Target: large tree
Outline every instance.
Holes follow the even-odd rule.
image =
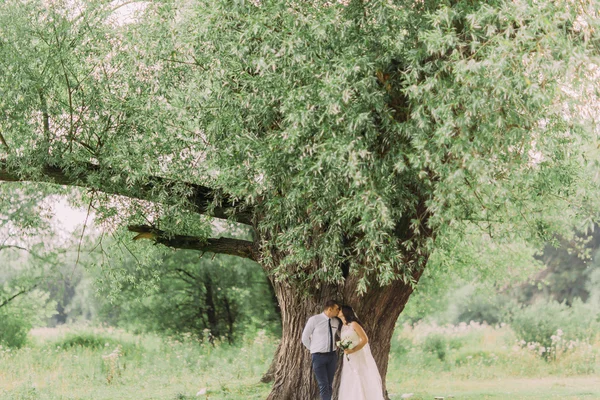
[[[385,377],[393,328],[434,250],[448,245],[448,236],[474,223],[490,236],[505,234],[546,239],[567,218],[589,207],[581,185],[590,184],[583,153],[588,133],[579,122],[581,96],[598,47],[596,2],[503,0],[493,1],[321,1],[205,0],[142,2],[134,16],[108,1],[8,1],[0,5],[0,180],[31,181],[87,188],[98,212],[165,246],[241,256],[260,263],[272,282],[281,309],[283,336],[274,362],[275,378],[270,399],[307,399],[315,397],[309,357],[299,340],[307,316],[319,311],[324,299],[335,298],[354,306],[365,325],[380,372]],[[219,218],[250,231],[253,239],[210,238],[210,222]]]

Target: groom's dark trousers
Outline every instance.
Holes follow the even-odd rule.
[[[327,353],[312,353],[312,366],[319,386],[320,394],[322,400],[331,400],[333,388],[332,387],[337,364],[337,353],[335,351]]]

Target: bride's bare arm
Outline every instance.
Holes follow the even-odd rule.
[[[368,338],[365,332],[362,327],[358,323],[354,322],[351,322],[350,326],[353,328],[358,335],[360,340],[358,344],[354,347],[351,349],[344,350],[346,354],[351,354],[360,350],[368,343]]]

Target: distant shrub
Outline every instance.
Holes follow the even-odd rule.
[[[32,326],[30,321],[22,314],[8,307],[0,308],[0,345],[13,348],[19,348],[24,346],[27,341],[28,333]]]
[[[531,306],[520,309],[513,315],[512,327],[521,343],[535,349],[545,359],[555,358],[558,344],[567,341],[588,341],[592,339],[598,327],[598,312],[595,308],[576,300],[571,306],[553,301],[537,303]],[[560,351],[568,351],[569,347],[561,346]]]
[[[460,305],[455,323],[465,322],[466,323],[473,321],[481,323],[485,322],[490,325],[494,325],[503,322],[508,322],[511,311],[514,307],[514,302],[502,294],[486,295],[482,293],[477,293],[470,297],[464,304]]]
[[[398,338],[397,340],[393,340],[391,346],[390,353],[395,356],[398,357],[403,357],[407,355],[410,351],[412,347],[412,342],[405,338]]]
[[[468,336],[456,336],[439,333],[432,333],[427,335],[421,346],[423,352],[435,355],[440,361],[445,361],[449,352],[452,350],[457,350],[464,346],[470,339]]]
[[[121,346],[123,356],[124,355],[129,355],[139,350],[139,346],[132,343],[126,343],[107,336],[90,333],[83,333],[75,333],[67,335],[65,338],[57,342],[53,343],[53,346],[59,346],[64,349],[76,348],[78,347],[96,350],[99,349],[108,349],[112,350],[118,346]]]
[[[13,348],[19,348],[25,345],[27,342],[29,332],[32,327],[42,325],[44,321],[55,313],[56,303],[48,300],[49,296],[48,293],[38,290],[34,290],[17,297],[2,307],[0,307],[0,345]],[[8,291],[7,286],[3,290]]]
[[[65,348],[80,347],[94,349],[98,349],[114,345],[115,343],[114,339],[103,336],[92,334],[94,333],[79,333],[75,334],[70,334],[55,345]]]
[[[434,354],[440,361],[444,361],[446,357],[449,347],[445,337],[439,334],[429,334],[425,339],[422,345],[423,352]]]

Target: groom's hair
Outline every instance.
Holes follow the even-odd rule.
[[[324,304],[324,308],[325,310],[329,308],[333,307],[337,305],[339,306],[339,303],[337,301],[333,300],[327,300]]]

